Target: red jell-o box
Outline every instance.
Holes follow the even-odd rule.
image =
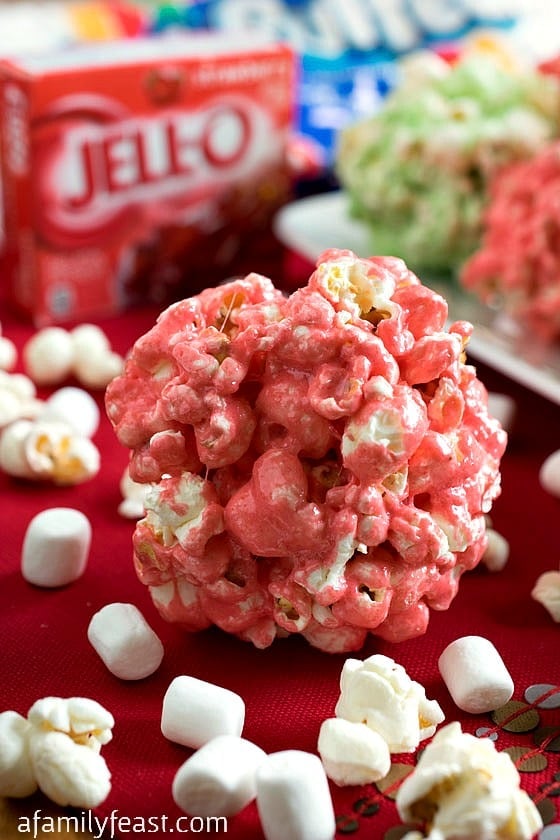
[[[198,290],[214,280],[226,278],[242,245],[263,236],[275,211],[289,198],[290,184],[286,150],[293,123],[295,56],[288,46],[216,34],[190,34],[138,39],[77,48],[55,55],[0,62],[0,111],[5,240],[1,270],[13,303],[39,325],[113,314],[133,303],[149,299],[163,302]]]

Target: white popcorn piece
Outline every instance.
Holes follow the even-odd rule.
[[[6,426],[0,434],[0,469],[12,477],[31,479],[35,476],[34,472],[27,459],[26,444],[29,435],[33,427],[33,421],[25,419],[19,419]]]
[[[29,740],[30,759],[37,783],[42,792],[58,805],[85,808],[95,808],[105,800],[111,790],[111,775],[105,761],[100,754],[101,746],[111,741],[114,717],[96,701],[81,697],[64,698],[56,697],[46,697],[33,704],[28,713],[28,719],[31,725]]]
[[[161,484],[150,484],[144,498],[146,509],[146,522],[162,541],[164,545],[170,545],[177,541],[184,547],[189,546],[189,540],[198,533],[205,519],[209,505],[207,480],[191,473],[185,472],[171,494],[166,493],[165,487]],[[221,522],[216,527],[223,529]]]
[[[50,588],[64,586],[78,579],[85,572],[91,543],[92,531],[88,518],[81,512],[72,508],[54,507],[46,509],[34,516],[27,527],[22,546],[21,569],[24,579],[37,586]]]
[[[560,497],[560,449],[548,455],[541,467],[539,473],[539,480],[541,485],[547,492],[556,497]]]
[[[496,392],[488,392],[488,413],[500,422],[502,428],[508,432],[511,431],[515,417],[516,409],[516,403],[509,395]]]
[[[122,356],[113,351],[106,335],[100,328],[92,324],[83,324],[73,330],[71,334],[74,350],[73,372],[84,386],[93,389],[104,389],[113,378],[122,372],[124,365],[124,360]]]
[[[532,598],[541,604],[549,613],[552,618],[555,622],[560,622],[560,571],[551,570],[543,573],[538,577],[531,593]]]
[[[74,373],[81,383],[86,387],[93,389],[104,389],[118,375],[123,372],[124,362],[123,357],[113,351],[100,353],[93,354],[86,358],[82,359],[75,359],[74,364]]]
[[[29,752],[28,736],[32,725],[22,716],[14,711],[5,711],[0,714],[0,796],[7,797],[23,798],[31,795],[36,791],[37,785],[31,763]]]
[[[62,382],[71,374],[74,358],[74,349],[70,333],[61,327],[54,326],[41,329],[26,342],[23,349],[23,359],[25,371],[36,384],[45,386],[56,385]]]
[[[482,557],[482,562],[490,572],[501,572],[506,565],[509,558],[510,550],[510,545],[506,538],[493,529],[488,527],[485,529],[488,540],[487,547]]]
[[[9,371],[13,370],[17,362],[17,349],[15,344],[8,338],[0,335],[0,370]]]
[[[318,741],[318,751],[327,775],[338,786],[369,784],[385,777],[390,770],[391,762],[389,749],[383,737],[363,723],[351,722],[341,718],[330,718],[323,722],[320,729]]]
[[[0,796],[24,797],[33,794],[37,787],[56,804],[81,808],[95,808],[105,800],[111,789],[111,775],[105,762],[100,754],[101,746],[111,740],[114,720],[111,714],[96,701],[80,697],[67,698],[47,697],[35,702],[29,711],[27,720],[12,710],[0,714]]]
[[[542,826],[542,820],[533,802],[521,788],[519,774],[507,753],[496,751],[494,744],[489,738],[479,738],[462,732],[459,722],[453,722],[442,728],[423,752],[413,772],[404,780],[397,793],[396,802],[399,815],[403,821],[426,825],[426,837],[432,840],[443,840],[460,837],[508,840],[530,840]]]
[[[438,668],[455,704],[461,709],[472,714],[478,714],[494,710],[508,702],[514,691],[513,681],[497,649],[489,640],[480,636],[470,635],[454,640],[444,650],[438,659]]]
[[[69,386],[57,389],[46,401],[40,415],[40,420],[56,421],[63,422],[70,426],[75,433],[83,437],[90,438],[94,436],[98,429],[100,420],[100,411],[96,402],[88,392],[81,388]]]
[[[112,739],[112,729],[114,725],[114,719],[112,714],[96,701],[88,698],[80,697],[62,698],[53,696],[40,699],[33,704],[28,713],[28,720],[36,728],[46,732],[57,731],[66,735],[78,745],[85,746],[97,752]]]
[[[327,778],[320,759],[316,755],[298,750],[286,750],[268,755],[259,766],[256,773],[257,807],[261,824],[266,840],[333,840],[336,830],[335,818]]]
[[[178,770],[173,780],[172,789],[173,798],[178,807],[192,816],[233,816],[238,813],[256,797],[256,772],[258,767],[266,757],[266,753],[259,747],[247,740],[236,736],[222,735],[211,740],[194,753]]]
[[[340,682],[341,693],[335,709],[336,716],[354,722],[364,723],[385,740],[391,753],[413,752],[421,741],[433,735],[437,725],[444,720],[444,715],[436,700],[427,700],[424,687],[410,678],[403,667],[387,656],[375,654],[362,661],[350,658],[346,660],[342,670]]]
[[[11,374],[0,369],[0,429],[19,419],[33,419],[38,416],[44,404],[41,400],[37,399],[35,386],[31,380],[23,374]]]
[[[186,675],[182,675],[175,678],[169,686],[164,697],[161,720],[161,730],[163,735],[170,740],[196,750],[219,735],[241,736],[245,718],[245,704],[242,698],[234,692],[220,686]]]
[[[130,476],[128,464],[122,474],[119,486],[123,499],[118,507],[118,513],[125,518],[132,519],[140,519],[146,514],[146,500],[149,492],[153,485],[144,483],[135,482]]]
[[[66,735],[57,731],[32,731],[30,737],[30,755],[38,786],[47,797],[59,805],[87,809],[97,807],[106,799],[111,789],[111,774],[103,757],[97,752],[77,743]]]
[[[153,674],[160,666],[164,653],[164,648],[159,638],[149,625],[138,608],[131,603],[112,603],[105,606],[93,615],[88,625],[87,638],[109,671],[122,680],[139,680]]]
[[[111,352],[111,348],[109,340],[104,331],[97,325],[90,323],[83,323],[71,329],[70,334],[73,350],[73,358],[79,365],[87,362],[88,357],[105,354]]]
[[[59,422],[34,421],[24,443],[24,449],[27,461],[34,477],[50,480],[59,485],[76,485],[92,478],[98,473],[100,466],[100,453],[94,443],[88,438],[77,435],[69,425]]]

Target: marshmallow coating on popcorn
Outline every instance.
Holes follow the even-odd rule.
[[[213,624],[263,649],[287,634],[300,633],[315,647],[335,653],[359,649],[370,632],[391,642],[415,637],[426,631],[430,609],[446,610],[456,593],[461,574],[477,565],[486,547],[485,518],[500,490],[499,464],[506,445],[506,432],[487,412],[487,392],[463,353],[473,327],[463,320],[446,327],[447,305],[442,297],[423,285],[400,259],[389,257],[358,258],[351,251],[331,250],[322,254],[306,286],[285,297],[268,279],[254,273],[171,305],[132,349],[123,372],[106,389],[106,409],[120,442],[131,450],[130,473],[135,482],[149,483],[145,517],[137,523],[133,542],[136,571],[164,617],[195,632]]]

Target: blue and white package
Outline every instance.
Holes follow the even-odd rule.
[[[301,58],[298,106],[297,131],[308,140],[322,159],[317,162],[328,169],[333,163],[338,132],[348,124],[376,112],[386,96],[399,83],[398,59],[413,51],[459,43],[477,28],[508,30],[517,22],[524,0],[196,0],[184,8],[183,21],[187,27],[233,31],[250,30],[276,41],[288,41]]]

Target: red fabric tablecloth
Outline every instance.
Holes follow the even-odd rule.
[[[131,544],[134,523],[118,516],[119,480],[127,459],[103,413],[100,428],[94,439],[102,454],[101,473],[93,480],[73,489],[20,482],[0,474],[0,708],[25,713],[36,699],[48,695],[93,697],[107,707],[116,719],[113,741],[102,750],[114,777],[111,795],[94,815],[101,819],[113,815],[114,836],[124,838],[140,834],[143,820],[152,837],[165,837],[169,833],[206,833],[199,822],[175,824],[181,814],[172,801],[170,783],[189,751],[166,740],[160,733],[161,700],[172,678],[187,673],[237,691],[245,699],[247,711],[244,735],[268,751],[292,748],[315,751],[320,722],[333,714],[344,656],[325,654],[308,646],[302,639],[289,638],[262,652],[215,629],[191,636],[161,619],[133,570]],[[503,491],[492,512],[493,524],[511,543],[511,557],[503,572],[494,575],[480,568],[463,577],[458,595],[447,612],[433,613],[427,633],[421,638],[395,645],[371,639],[358,658],[378,651],[394,658],[441,703],[448,721],[459,720],[469,733],[486,726],[497,733],[497,748],[518,747],[534,756],[522,769],[522,786],[539,802],[546,822],[560,831],[560,708],[537,708],[532,719],[515,714],[505,730],[488,715],[470,716],[455,708],[438,673],[437,658],[449,641],[469,633],[487,636],[500,651],[515,681],[514,699],[525,705],[525,689],[536,684],[560,686],[560,628],[529,594],[539,573],[559,566],[560,503],[539,487],[538,470],[545,457],[560,446],[560,408],[480,365],[479,374],[489,389],[510,393],[517,401],[517,419],[502,466]],[[20,551],[26,527],[33,516],[47,507],[72,506],[86,513],[94,529],[89,565],[82,578],[68,587],[49,591],[27,585],[20,573]],[[110,675],[86,639],[86,629],[93,613],[113,600],[136,603],[165,644],[165,658],[157,673],[141,682],[123,682]],[[372,787],[340,788],[331,786],[341,836],[396,839],[402,832],[392,797]],[[157,309],[138,309],[101,323],[116,350],[123,352],[154,323]],[[228,822],[228,836],[237,840],[258,840],[263,837],[254,803]],[[3,308],[0,313],[3,332],[21,347],[33,330]],[[411,763],[415,756],[394,756],[395,763]]]

